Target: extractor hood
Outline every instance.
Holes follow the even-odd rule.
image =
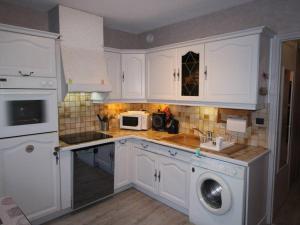
[[[111,85],[107,75],[107,69],[104,55],[103,40],[103,18],[101,17],[84,12],[59,5],[59,6],[49,12],[50,23],[50,30],[59,32],[61,36],[60,48],[61,52],[61,60],[63,77],[67,85],[67,92],[88,92],[107,93],[111,91]]]

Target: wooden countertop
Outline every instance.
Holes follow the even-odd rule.
[[[166,132],[161,132],[152,130],[144,131],[122,130],[112,130],[108,131],[102,131],[100,132],[114,136],[111,138],[105,139],[88,143],[84,143],[77,145],[68,145],[62,142],[60,142],[62,149],[71,150],[77,148],[84,147],[89,145],[109,142],[116,141],[129,138],[135,138],[144,140],[171,147],[176,148],[193,153],[200,145],[200,141],[199,137],[194,135],[188,134],[169,134]],[[230,159],[229,161],[233,161],[242,162],[243,165],[247,165],[253,161],[257,158],[267,153],[269,151],[262,147],[251,146],[238,144],[236,144],[233,146],[220,151],[214,151],[202,148],[201,149],[201,154],[210,157],[215,158],[219,158],[223,160]]]

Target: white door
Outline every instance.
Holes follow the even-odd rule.
[[[121,79],[121,53],[105,52],[105,56],[107,65],[107,71],[108,77],[112,86],[112,92],[109,93],[108,98],[109,99],[121,99],[122,90],[121,87],[122,80]]]
[[[58,146],[58,133],[47,133],[49,134],[44,134],[5,139],[0,140],[0,180],[1,178],[0,196],[4,196],[8,195],[13,197],[16,202],[31,221],[41,217],[45,216],[60,210],[60,193],[59,170],[59,162],[53,154],[55,146]]]
[[[115,190],[129,184],[130,183],[129,164],[130,145],[126,140],[122,140],[115,143],[115,166],[114,175],[115,173],[114,180],[114,188]]]
[[[0,31],[0,75],[13,76],[26,76],[49,77],[56,77],[55,45],[55,41],[52,39],[22,34],[19,34],[10,32]]]
[[[145,55],[143,54],[122,54],[122,97],[125,99],[144,99],[145,97]]]
[[[177,79],[177,91],[178,89],[177,99],[189,101],[187,100],[196,101],[203,100],[204,82],[204,47],[203,43],[198,45],[194,45],[180,48],[177,51],[178,60]]]
[[[178,83],[177,78],[177,52],[175,48],[170,50],[162,51],[147,54],[147,70],[148,92],[148,99],[159,100],[175,100],[176,98],[177,89],[176,88]]]
[[[259,35],[253,35],[251,36],[241,37],[207,43],[205,46],[205,50],[206,78],[206,100],[214,102],[239,103],[257,104],[258,78],[259,46]]]
[[[154,193],[156,192],[156,184],[157,176],[158,172],[156,168],[157,157],[155,154],[142,150],[135,148],[136,152],[135,159],[135,178],[134,183],[142,188],[151,192]]]
[[[188,208],[189,196],[189,184],[190,180],[189,165],[181,161],[161,156],[160,155],[159,162],[159,180],[158,178],[159,183],[158,187],[159,195],[167,199],[176,204],[185,208]]]

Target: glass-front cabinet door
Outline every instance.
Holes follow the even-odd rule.
[[[192,45],[194,46],[189,46],[178,49],[178,64],[179,68],[177,70],[178,92],[177,90],[178,95],[178,99],[194,101],[198,101],[203,95],[204,69],[204,45]]]

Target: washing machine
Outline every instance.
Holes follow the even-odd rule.
[[[189,220],[196,225],[245,225],[245,212],[246,168],[242,166],[206,157],[198,157],[194,156],[192,161],[191,168],[190,204],[189,213]]]

